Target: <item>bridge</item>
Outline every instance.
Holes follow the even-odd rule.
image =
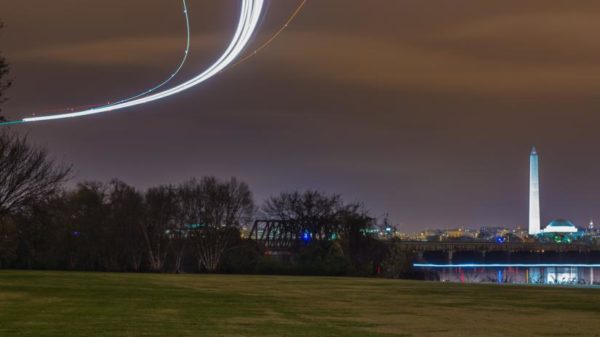
[[[578,243],[578,242],[567,244],[532,242],[509,242],[505,243],[485,242],[478,242],[474,241],[468,242],[459,242],[401,241],[398,243],[406,250],[416,252],[439,251],[447,252],[452,251],[484,251],[489,252],[496,251],[519,252],[523,251],[536,252],[585,252],[600,251],[600,244],[594,243]]]
[[[418,262],[430,260],[442,261],[448,263],[459,261],[468,262],[499,261],[563,261],[567,260],[571,262],[580,261],[593,262],[600,262],[600,244],[594,243],[577,243],[564,244],[533,242],[513,242],[507,243],[477,242],[435,242],[401,241],[397,243],[401,250],[412,256]]]
[[[289,250],[301,240],[301,230],[295,222],[283,220],[256,220],[253,225],[249,233],[249,238],[258,242],[264,246],[267,250],[276,251]]]
[[[340,234],[349,231],[340,223],[330,221],[326,221],[322,223],[312,223],[308,224],[292,220],[256,220],[249,231],[248,238],[255,240],[262,245],[269,251],[288,251],[302,242],[308,242],[314,240],[334,240],[340,236]]]

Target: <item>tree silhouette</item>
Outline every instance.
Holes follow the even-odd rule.
[[[26,137],[22,137],[8,131],[3,131],[0,135],[0,216],[9,215],[22,211],[33,203],[39,202],[51,196],[61,188],[71,171],[71,166],[59,166],[49,156],[46,150],[33,147],[28,142]]]
[[[214,177],[204,177],[201,181],[193,180],[189,181],[180,186],[180,192],[185,223],[194,227],[190,233],[194,248],[194,251],[199,269],[214,272],[218,270],[223,255],[239,235],[239,228],[249,222],[254,212],[254,203],[252,194],[248,185],[233,178],[226,181],[222,181]]]
[[[168,185],[164,185],[151,188],[145,193],[145,204],[146,212],[144,221],[141,224],[141,229],[146,245],[148,263],[152,271],[158,272],[163,271],[169,252],[171,248],[172,240],[169,234],[177,226],[178,214],[177,193],[175,187]]]
[[[7,77],[9,71],[9,67],[7,62],[5,58],[0,53],[0,103],[6,102],[6,96],[5,92],[11,85],[11,81]],[[0,115],[0,121],[6,121],[4,117]],[[3,27],[3,24],[0,20],[0,31]]]

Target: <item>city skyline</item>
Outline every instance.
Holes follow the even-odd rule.
[[[462,1],[434,6],[415,1],[378,0],[364,4],[337,0],[328,2],[310,2],[294,23],[259,57],[215,78],[212,83],[155,106],[72,121],[14,128],[77,169],[75,181],[121,179],[142,189],[159,183],[178,183],[193,176],[214,175],[225,178],[235,175],[250,184],[259,202],[271,195],[295,189],[313,189],[342,194],[348,201],[362,201],[377,218],[389,212],[391,222],[408,231],[435,228],[527,225],[528,218],[527,153],[533,143],[543,150],[542,224],[565,216],[581,227],[599,216],[600,179],[596,173],[600,160],[588,154],[594,153],[600,117],[596,95],[600,80],[595,71],[600,50],[595,37],[600,8],[597,2],[537,1]],[[169,74],[185,47],[185,31],[179,3],[159,3],[144,7],[140,0],[85,3],[66,1],[38,1],[31,5],[15,0],[2,1],[2,52],[10,61],[15,82],[2,112],[11,118],[32,112],[117,99],[122,92],[133,93]],[[238,1],[191,1],[193,57],[182,75],[186,78],[210,63],[231,37]],[[270,37],[286,21],[298,2],[272,2],[253,47]]]

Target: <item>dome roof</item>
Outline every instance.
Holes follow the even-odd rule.
[[[563,219],[558,219],[550,222],[542,231],[542,232],[547,233],[575,233],[579,231],[579,230],[571,221]]]
[[[571,221],[564,219],[557,219],[550,222],[547,227],[576,227]]]

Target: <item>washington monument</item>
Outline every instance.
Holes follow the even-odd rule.
[[[539,187],[539,170],[538,155],[534,146],[530,155],[530,185],[529,208],[529,235],[535,235],[540,233],[540,210]]]

